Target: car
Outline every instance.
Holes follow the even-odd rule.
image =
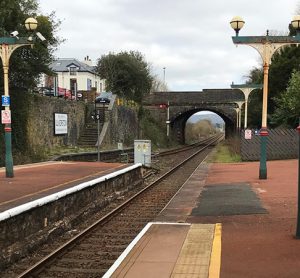
[[[97,98],[96,96],[95,103],[100,103],[109,104],[110,103],[110,99],[106,97],[104,97],[98,96]]]
[[[96,95],[95,103],[109,104],[112,98],[112,92],[106,92],[105,91],[101,92],[97,97]]]

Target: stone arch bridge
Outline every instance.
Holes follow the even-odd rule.
[[[160,92],[155,92],[149,95],[143,100],[144,108],[150,111],[154,118],[166,125],[169,123],[170,133],[176,137],[180,143],[185,144],[185,126],[189,117],[195,113],[201,111],[210,111],[215,113],[223,119],[225,123],[225,132],[227,136],[235,131],[237,124],[237,110],[240,105],[245,102],[244,93],[238,89],[205,89],[202,91],[182,91],[174,92],[170,91]]]

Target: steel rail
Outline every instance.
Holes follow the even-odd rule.
[[[192,144],[171,150],[164,151],[157,153],[153,155],[154,158],[162,156],[165,156],[174,154],[188,150],[189,150],[198,146],[200,146],[207,143],[208,142],[214,139],[218,138],[224,135],[218,134],[216,134],[210,137]]]
[[[206,149],[210,146],[219,141],[223,138],[223,134],[218,136],[210,139],[206,146],[203,147],[168,171],[137,193],[120,205],[85,229],[61,246],[52,252],[44,258],[16,277],[18,278],[33,277],[38,274],[42,272],[51,262],[56,260],[57,257],[61,256],[75,245],[97,226],[105,224],[108,221],[116,214],[121,211],[135,199],[146,191],[153,187],[177,170],[180,167],[186,163],[191,159]]]

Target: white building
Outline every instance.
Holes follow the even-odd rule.
[[[79,92],[86,91],[91,91],[92,88],[94,88],[98,94],[105,90],[105,81],[101,79],[99,75],[95,72],[95,66],[92,66],[92,63],[88,56],[81,62],[74,58],[60,58],[51,64],[50,63],[50,68],[56,73],[56,77],[46,76],[44,79],[42,87],[44,87],[53,89],[54,92],[61,94],[64,92],[70,92],[73,96]]]

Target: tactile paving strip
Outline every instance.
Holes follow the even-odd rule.
[[[186,238],[172,273],[171,277],[176,278],[191,277],[203,277],[207,278],[209,274],[209,268],[213,242],[215,229],[215,224],[192,224]]]

